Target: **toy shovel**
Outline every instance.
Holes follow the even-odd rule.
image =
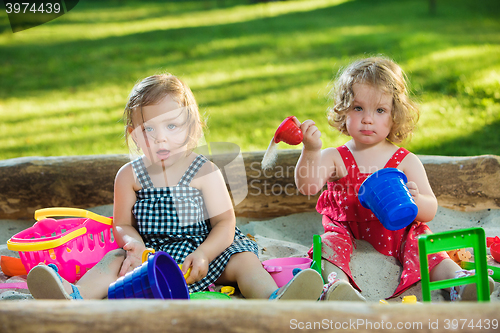
[[[322,246],[321,239],[320,235],[313,235],[313,260],[311,264],[311,269],[312,269],[316,270],[321,276],[321,260]]]

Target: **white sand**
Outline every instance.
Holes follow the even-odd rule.
[[[277,145],[274,140],[274,137],[270,142],[269,146],[264,155],[261,163],[261,167],[264,171],[265,170],[273,168],[276,163],[276,162],[278,155]]]
[[[259,254],[262,261],[272,258],[293,256],[298,257],[305,256],[312,243],[312,236],[323,232],[320,215],[314,212],[297,214],[263,221],[257,221],[246,218],[238,218],[238,225],[243,233],[253,235],[256,239],[259,246]],[[364,241],[358,241],[352,258],[351,267],[354,278],[362,290],[362,294],[370,301],[376,302],[392,295],[398,284],[401,269],[394,258],[382,255],[375,251],[371,245]],[[482,227],[486,232],[487,237],[500,236],[500,210],[487,210],[466,213],[447,209],[440,207],[436,217],[429,225],[433,232],[437,232],[474,227]],[[8,221],[0,221],[0,244],[4,244],[9,237],[29,226],[30,222]],[[7,291],[0,289],[0,299],[16,299],[29,297],[27,290]],[[400,302],[404,295],[415,295],[421,301],[421,293],[420,282],[398,297],[389,302]],[[104,215],[111,215],[112,206],[103,206],[92,210]],[[500,302],[500,283],[495,283],[495,290],[492,295],[492,301]],[[17,252],[9,251],[5,245],[0,245],[0,255],[6,255],[17,256]],[[0,282],[18,282],[23,280],[18,277],[9,278],[0,273]],[[444,299],[440,291],[432,291],[433,302]]]
[[[251,221],[251,219],[239,219],[239,224],[241,231],[254,235],[258,243],[261,260],[265,260],[271,258],[293,256],[304,256],[311,246],[313,234],[321,234],[323,230],[321,223],[321,216],[317,213],[308,213],[296,214],[265,221]],[[392,295],[398,285],[401,268],[394,258],[385,256],[379,253],[366,241],[357,241],[357,247],[354,251],[351,263],[351,269],[355,280],[367,300],[376,302]],[[500,210],[486,210],[475,212],[460,212],[440,207],[435,219],[428,224],[433,232],[438,232],[475,227],[482,227],[485,231],[487,237],[500,236]],[[401,295],[388,302],[400,302],[405,295],[415,295],[420,302],[422,298],[420,283],[419,282]],[[495,290],[492,295],[492,301],[500,301],[500,283],[495,283]],[[432,301],[444,300],[444,295],[440,290],[432,292]],[[491,260],[488,264],[500,265]]]

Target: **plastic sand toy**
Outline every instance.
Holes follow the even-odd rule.
[[[27,275],[27,271],[20,258],[18,258],[7,256],[1,256],[0,261],[0,266],[3,273],[8,276],[12,276]]]
[[[492,256],[496,262],[500,263],[500,243],[494,243],[490,248],[490,252]]]
[[[112,234],[112,218],[105,217],[83,209],[57,207],[37,210],[35,214],[36,223],[31,227],[16,234],[6,243],[9,250],[18,251],[22,262],[27,272],[39,263],[54,264],[58,267],[60,275],[72,284],[79,279],[91,268],[104,257],[107,252],[119,248]],[[65,218],[58,220],[49,217],[71,216],[73,218]]]
[[[234,294],[235,290],[235,288],[231,286],[226,286],[222,287],[220,292],[212,291],[207,291],[191,293],[190,295],[190,299],[193,300],[226,300],[231,299],[230,295]]]
[[[407,179],[406,175],[401,171],[395,168],[384,168],[370,175],[362,184],[357,195],[362,206],[371,210],[384,226],[387,230],[398,230],[404,228],[408,225],[413,222],[418,213],[418,209],[406,185]]]
[[[321,235],[313,235],[313,260],[311,264],[311,268],[315,270],[321,275],[322,275],[321,268],[322,246]]]
[[[108,299],[138,298],[155,299],[189,299],[189,291],[184,277],[181,270],[176,262],[168,253],[160,251],[152,255],[148,255],[150,251],[145,251],[146,255],[146,259],[141,266],[136,267],[133,271],[120,278],[108,287]]]
[[[297,145],[301,143],[303,139],[303,133],[297,125],[293,120],[293,116],[289,116],[281,123],[275,133],[274,138],[273,137],[274,142],[278,143],[282,141],[290,145]]]
[[[293,277],[293,269],[298,268],[302,269],[306,269],[311,267],[312,260],[308,258],[288,257],[290,258],[278,258],[266,260],[262,264],[265,270],[270,273],[270,274],[276,283],[278,287],[281,287],[288,283]]]
[[[467,284],[476,283],[478,301],[490,301],[490,297],[486,257],[485,231],[481,228],[470,228],[468,229],[463,229],[438,233],[421,235],[418,240],[422,291],[422,297],[424,302],[431,302],[431,290],[442,289]],[[475,261],[475,274],[469,276],[445,280],[430,282],[428,267],[428,260],[427,255],[442,251],[446,251],[461,248],[466,248],[472,246],[474,253]]]
[[[277,158],[277,144],[282,141],[290,145],[297,145],[301,143],[303,139],[303,133],[297,125],[293,120],[293,116],[289,116],[281,123],[276,131],[264,156],[261,165],[263,170],[273,168]]]
[[[417,297],[414,295],[406,295],[408,296],[404,296],[401,302],[403,304],[423,304],[417,301]],[[379,303],[382,304],[388,304],[390,303],[385,300],[380,300]]]
[[[487,245],[490,249],[491,259],[488,255],[487,260],[489,274],[495,282],[500,282],[500,239],[497,235],[496,237],[487,237],[486,239]],[[460,266],[464,269],[471,270],[475,269],[475,263],[472,261],[461,261]]]
[[[190,299],[193,300],[230,300],[231,298],[230,296],[224,293],[208,291],[205,291],[201,292],[197,292],[190,294]]]

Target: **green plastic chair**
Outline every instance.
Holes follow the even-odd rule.
[[[484,302],[490,301],[490,294],[487,269],[487,259],[485,235],[484,229],[480,228],[470,228],[431,234],[421,235],[418,240],[419,249],[420,267],[422,291],[422,298],[424,302],[431,302],[431,290],[448,288],[466,284],[476,283],[477,291],[477,301]],[[453,250],[472,247],[474,252],[475,270],[475,274],[471,276],[431,282],[430,281],[428,266],[428,255],[442,251]]]

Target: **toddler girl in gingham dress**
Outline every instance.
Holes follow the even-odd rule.
[[[203,126],[196,101],[189,87],[172,74],[150,76],[136,84],[129,97],[124,116],[126,123],[126,137],[133,140],[141,156],[123,166],[118,172],[115,178],[113,224],[118,242],[122,248],[110,252],[74,285],[62,280],[53,267],[42,265],[37,266],[28,274],[28,284],[34,298],[51,298],[82,299],[104,298],[111,283],[142,264],[142,255],[148,248],[169,253],[182,268],[190,292],[204,291],[212,283],[237,285],[242,295],[247,298],[292,299],[317,300],[322,292],[323,282],[320,274],[311,269],[299,271],[286,286],[279,288],[257,258],[257,245],[242,234],[236,226],[236,221],[230,197],[220,170],[203,156],[193,151],[202,135]]]
[[[198,171],[208,160],[203,155],[198,155],[175,187],[154,188],[141,157],[131,163],[142,187],[137,193],[137,201],[134,205],[133,212],[138,224],[138,228],[146,246],[169,253],[178,263],[182,263],[187,255],[195,251],[197,247],[203,243],[211,229],[210,221],[206,216],[202,194],[198,189],[188,186]],[[236,226],[234,241],[223,253],[210,262],[207,276],[200,280],[189,285],[190,292],[203,291],[220,276],[232,254],[249,251],[257,254],[257,245],[242,234]]]

